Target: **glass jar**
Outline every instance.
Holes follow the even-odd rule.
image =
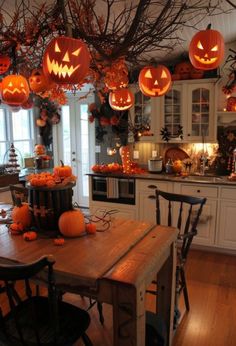
[[[173,161],[170,159],[168,159],[167,164],[166,162],[165,169],[167,174],[172,174],[174,172],[173,169]]]

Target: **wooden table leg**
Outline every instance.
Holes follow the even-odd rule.
[[[157,306],[156,307],[158,313],[163,319],[167,328],[167,346],[172,344],[173,330],[173,325],[175,302],[175,283],[176,261],[176,244],[174,243],[171,247],[171,251],[170,255],[162,267],[157,276],[158,288]]]
[[[113,314],[114,346],[145,346],[145,286],[143,283],[142,287],[137,288],[130,285],[118,282],[114,283],[112,297],[113,295]]]

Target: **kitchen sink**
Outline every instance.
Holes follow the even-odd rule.
[[[207,182],[214,183],[221,182],[225,179],[223,177],[217,176],[198,175],[192,175],[183,177],[182,176],[183,180],[186,180],[200,182]]]

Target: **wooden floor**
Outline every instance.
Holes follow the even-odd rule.
[[[190,312],[182,314],[182,320],[174,337],[173,346],[236,346],[236,255],[234,256],[192,250],[189,256],[187,268],[187,278],[190,302]],[[112,346],[112,307],[103,303],[105,322],[104,327],[100,324],[96,307],[94,307],[90,310],[91,322],[88,332],[94,346]],[[65,294],[65,299],[85,308],[88,306],[88,298],[83,299],[77,295]],[[154,302],[153,297],[147,296],[147,310],[153,310],[154,306]],[[80,346],[84,344],[79,341],[75,346]],[[179,303],[183,312],[183,301]],[[0,304],[2,303],[0,296]]]
[[[232,256],[207,252],[192,250],[189,256],[187,270],[187,276],[190,304],[190,313],[183,313],[183,318],[174,338],[173,346],[236,346],[236,255]],[[92,340],[95,346],[112,346],[112,310],[110,306],[104,304],[105,323],[104,327],[100,326],[96,306],[90,311],[92,320],[88,333]],[[154,302],[148,298],[147,307],[150,311],[154,306]],[[78,304],[78,298],[70,295],[70,299],[74,299]],[[79,341],[76,346],[83,345]],[[184,305],[180,302],[181,307]],[[86,299],[84,302],[86,306]]]

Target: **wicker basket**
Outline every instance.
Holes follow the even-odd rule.
[[[72,202],[73,191],[72,189],[75,185],[75,183],[71,183],[64,186],[60,185],[56,186],[52,188],[42,187],[37,187],[28,185],[26,186],[29,191],[29,207],[33,217],[33,222],[34,226],[36,226],[38,230],[47,231],[54,231],[58,234],[58,221],[61,214],[66,211],[73,209]]]

